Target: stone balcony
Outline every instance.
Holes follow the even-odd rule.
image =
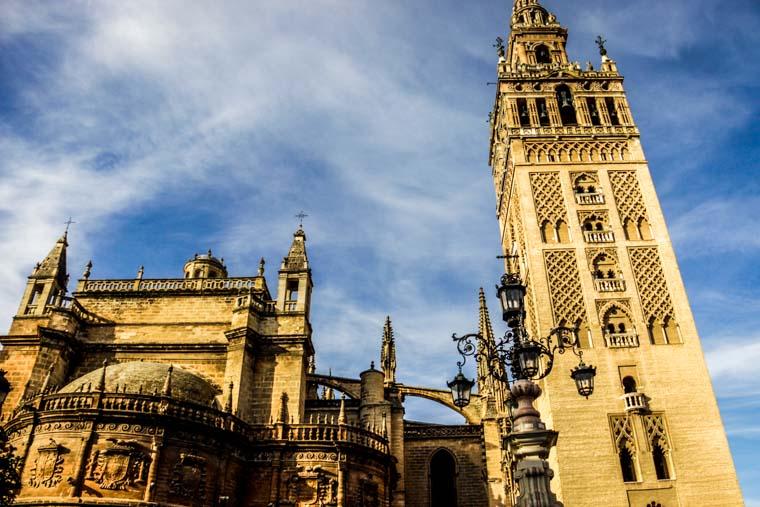
[[[637,333],[605,333],[604,337],[606,346],[609,348],[633,348],[639,346],[639,339]]]
[[[624,292],[626,288],[625,280],[621,278],[608,279],[600,278],[595,278],[594,283],[595,287],[598,292]]]
[[[611,231],[589,231],[583,230],[584,238],[587,243],[613,243],[615,240],[614,233]]]
[[[625,393],[621,398],[624,402],[625,413],[634,413],[643,412],[648,410],[648,400],[647,396],[639,392]]]
[[[577,204],[582,205],[589,205],[604,204],[605,200],[604,195],[600,193],[576,193],[575,197]]]

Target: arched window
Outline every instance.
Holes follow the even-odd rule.
[[[638,228],[636,226],[630,219],[626,218],[623,223],[625,235],[627,240],[635,241],[640,239]]]
[[[664,338],[666,343],[681,343],[680,334],[674,319],[670,316],[666,316],[663,322],[663,326]]]
[[[667,344],[667,338],[664,331],[663,323],[653,317],[648,321],[648,327],[650,338],[651,344]]]
[[[560,112],[561,121],[563,126],[573,125],[577,125],[577,119],[571,91],[567,85],[561,85],[556,88],[557,100]]]
[[[637,480],[636,468],[633,456],[631,452],[627,447],[624,446],[620,448],[619,454],[619,458],[623,480],[625,482],[636,482]]]
[[[434,453],[430,461],[430,507],[457,507],[456,470],[456,463],[452,454],[443,448]]]
[[[526,99],[517,99],[517,103],[520,125],[522,127],[531,127],[531,121],[527,101]]]
[[[622,379],[623,388],[625,394],[637,392],[637,384],[635,379],[631,376],[627,376]]]
[[[656,474],[658,480],[669,480],[670,476],[666,453],[663,449],[658,439],[657,441],[653,442],[652,452]]]
[[[646,218],[643,217],[639,219],[637,226],[639,238],[643,240],[649,240],[653,239],[652,235],[651,228]]]
[[[549,48],[543,44],[536,47],[535,52],[536,62],[539,64],[552,64],[552,59],[551,54]]]
[[[560,219],[557,223],[556,227],[556,231],[558,242],[562,243],[566,243],[570,242],[569,231],[567,225],[564,221]]]
[[[601,124],[600,116],[595,98],[591,97],[587,97],[586,102],[587,100],[587,106],[589,113],[592,125],[597,126]]]
[[[541,231],[542,239],[544,243],[556,243],[555,236],[555,232],[553,228],[548,220],[541,223]]]
[[[615,306],[613,306],[606,311],[603,317],[603,324],[605,329],[611,334],[620,334],[633,333],[633,328],[629,317],[626,312]]]

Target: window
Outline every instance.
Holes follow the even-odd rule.
[[[448,451],[444,449],[439,449],[432,457],[430,463],[430,507],[457,507],[456,470],[456,463],[452,454]]]
[[[589,97],[586,99],[592,125],[596,126],[601,124],[600,117],[596,102],[596,99],[592,97]]]
[[[623,225],[626,239],[628,240],[635,241],[641,239],[639,234],[639,230],[634,222],[630,219],[626,218]]]
[[[626,394],[637,392],[637,384],[635,378],[631,376],[627,376],[622,379],[622,382],[625,395]]]
[[[298,301],[298,294],[299,284],[297,280],[288,280],[286,288],[286,301]]]
[[[614,98],[610,97],[605,97],[605,103],[607,108],[611,123],[614,126],[620,125],[619,117],[617,112]]]
[[[656,474],[658,480],[669,480],[670,476],[666,453],[663,449],[658,439],[653,445],[652,452]]]
[[[517,103],[520,125],[520,126],[525,127],[530,127],[531,125],[530,117],[527,103],[527,99],[517,99]]]
[[[548,47],[542,44],[536,47],[535,51],[536,61],[539,64],[552,64],[552,59],[551,54]]]
[[[536,104],[538,112],[540,124],[542,126],[550,126],[550,122],[547,108],[546,99],[542,98],[536,99]]]
[[[556,243],[555,232],[549,221],[545,221],[541,225],[541,231],[542,239],[544,243]]]
[[[619,458],[623,480],[625,482],[637,482],[637,477],[635,463],[632,453],[627,447],[622,447],[619,452]]]
[[[649,240],[653,239],[650,226],[646,218],[643,217],[638,220],[637,226],[639,238],[643,240]]]
[[[576,113],[571,92],[567,85],[561,85],[556,88],[557,101],[560,111],[561,122],[563,126],[577,125]]]
[[[556,235],[559,243],[566,243],[570,242],[569,231],[567,225],[563,220],[558,220],[556,228]]]

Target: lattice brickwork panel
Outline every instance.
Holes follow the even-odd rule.
[[[622,222],[626,219],[630,219],[635,224],[642,218],[649,220],[635,171],[610,171],[609,176],[612,189],[620,216]]]
[[[674,317],[674,311],[672,301],[668,289],[658,251],[656,247],[637,247],[628,249],[629,256],[634,274],[644,316],[647,321],[654,317],[662,321],[666,316]]]
[[[569,325],[574,325],[579,322],[587,322],[584,300],[576,257],[574,250],[547,250],[545,254],[545,263],[549,285],[555,323],[556,326],[563,320]]]
[[[567,223],[565,203],[562,194],[559,172],[552,172],[550,173],[530,173],[531,184],[539,226],[545,221],[555,224],[560,219]]]
[[[530,279],[530,274],[525,276],[526,290],[526,306],[527,320],[531,336],[537,337],[539,334],[537,319],[537,315],[534,300],[534,293]]]
[[[515,184],[515,191],[510,201],[509,216],[509,228],[513,240],[517,241],[520,249],[518,253],[521,256],[526,255],[525,235],[522,218],[522,213],[519,198],[520,193]]]

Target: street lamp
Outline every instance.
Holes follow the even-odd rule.
[[[558,433],[547,429],[533,403],[541,395],[541,388],[534,382],[551,374],[556,354],[564,354],[569,348],[579,359],[579,365],[571,370],[571,377],[574,381],[579,395],[587,398],[593,393],[596,368],[583,362],[583,353],[579,348],[578,329],[558,326],[547,337],[534,339],[529,336],[524,326],[526,288],[517,272],[512,272],[502,276],[497,292],[502,308],[504,320],[510,328],[497,342],[487,342],[478,334],[469,334],[459,337],[455,333],[452,337],[462,358],[458,363],[459,373],[448,385],[451,390],[454,404],[461,408],[469,404],[472,386],[476,383],[466,378],[461,372],[467,357],[474,357],[476,362],[484,361],[487,366],[485,375],[502,382],[509,387],[512,398],[509,402],[516,401],[517,407],[512,418],[512,426],[505,438],[505,445],[511,456],[514,467],[513,477],[519,488],[518,506],[549,507],[560,506],[550,488],[550,481],[553,474],[546,459],[551,448],[556,444]]]

